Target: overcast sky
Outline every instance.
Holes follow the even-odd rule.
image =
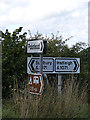
[[[69,40],[68,45],[70,46],[76,43],[77,42],[84,42],[88,43],[88,2],[90,1],[86,0],[0,0],[0,30],[5,31],[7,27],[7,29],[11,32],[18,28],[22,26],[23,28],[23,32],[28,32],[28,30],[31,30],[31,33],[34,34],[38,31],[43,34],[47,35],[51,35],[51,33],[52,33],[56,34],[58,30],[59,31],[63,38],[63,40],[71,36],[74,36]]]

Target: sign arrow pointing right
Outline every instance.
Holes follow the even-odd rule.
[[[74,69],[72,70],[76,71],[77,66],[76,61],[73,61],[75,65]]]
[[[74,69],[72,70],[76,71],[77,71],[77,70],[79,66],[78,61],[76,60],[74,61],[73,61],[75,65]]]

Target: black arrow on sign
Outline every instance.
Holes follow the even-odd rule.
[[[43,45],[41,41],[41,52],[43,49]]]
[[[33,66],[33,64],[35,60],[33,60],[31,59],[28,65],[31,72],[34,72],[35,70]]]
[[[74,61],[73,61],[75,65],[74,69],[72,70],[77,71],[78,67],[79,67],[79,65],[77,61],[78,60]]]
[[[33,64],[35,60],[32,60],[31,65],[32,71],[34,71],[35,70],[33,66]]]

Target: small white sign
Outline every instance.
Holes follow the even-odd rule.
[[[44,46],[43,41],[43,40],[31,40],[33,41],[28,41],[27,44],[27,53],[43,53]]]

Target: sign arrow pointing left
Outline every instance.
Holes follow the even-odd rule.
[[[33,65],[35,61],[36,60],[30,60],[29,64],[28,65],[28,66],[33,73],[35,70]]]

